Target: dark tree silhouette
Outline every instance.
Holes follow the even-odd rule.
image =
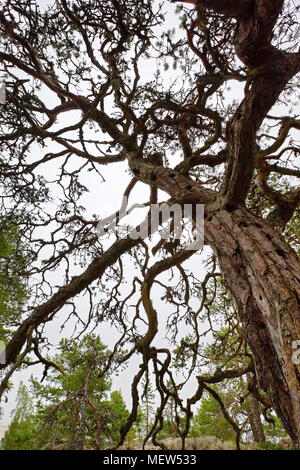
[[[87,295],[91,306],[88,322],[106,320],[116,323],[122,332],[114,353],[127,342],[131,348],[124,360],[136,352],[142,355],[142,363],[132,385],[133,409],[122,431],[122,440],[135,419],[139,401],[138,386],[151,361],[161,401],[152,430],[153,442],[162,426],[163,409],[170,398],[188,418],[180,432],[184,443],[188,431],[192,405],[200,399],[203,389],[211,389],[207,384],[250,372],[253,378],[252,391],[265,406],[274,408],[295,445],[300,442],[300,368],[293,359],[293,343],[300,339],[300,267],[296,249],[300,191],[293,186],[300,173],[296,166],[299,149],[295,135],[300,128],[300,122],[290,109],[296,100],[296,76],[300,69],[296,32],[298,11],[292,0],[199,0],[195,2],[177,2],[182,14],[174,31],[165,31],[159,41],[155,36],[164,23],[163,10],[173,8],[170,3],[161,6],[149,0],[57,0],[46,11],[40,11],[31,0],[20,3],[11,1],[0,10],[1,60],[6,77],[7,103],[1,106],[1,178],[7,187],[3,201],[3,217],[17,219],[21,236],[36,253],[36,261],[31,265],[33,303],[20,319],[6,350],[8,377],[30,350],[49,367],[41,352],[43,327],[65,306],[73,306],[72,315],[79,318],[74,299],[80,293]],[[128,236],[120,237],[105,250],[96,236],[97,219],[87,220],[79,200],[86,189],[79,177],[90,169],[97,175],[102,165],[111,165],[126,161],[133,177],[124,195],[129,196],[140,181],[150,188],[150,203],[156,203],[158,188],[169,195],[168,204],[205,204],[205,242],[213,251],[211,268],[202,284],[202,301],[198,312],[189,305],[197,280],[181,266],[194,253],[181,245],[160,243],[153,251],[161,258],[154,260],[145,241]],[[209,319],[209,282],[214,281],[213,298],[217,290],[216,280],[221,276],[232,297],[242,331],[241,342],[250,361],[241,368],[217,371],[210,377],[198,376],[198,391],[184,403],[180,396],[170,366],[172,354],[167,348],[157,348],[152,344],[158,330],[158,312],[149,295],[159,274],[174,268],[182,277],[177,287],[160,284],[166,290],[165,298],[176,310],[168,325],[176,332],[182,314],[193,330],[190,338],[182,342],[181,353],[189,356],[188,376],[197,373],[201,335],[200,326],[204,313]],[[167,68],[172,59],[183,85],[169,88],[163,81],[163,74],[146,83],[139,78],[145,57],[156,59]],[[140,268],[140,278],[135,278],[127,296],[118,298],[123,269],[122,256],[129,253]],[[245,85],[240,104],[226,99],[227,85],[231,80]],[[54,270],[66,270],[66,279],[60,287],[54,287],[47,274]],[[88,266],[72,279],[72,264],[75,258]],[[141,292],[133,317],[127,315],[130,302],[136,292]],[[49,163],[58,169],[54,181],[47,177]],[[148,328],[144,335],[136,327],[143,316]],[[54,184],[59,192],[55,210],[48,208],[55,195]],[[236,431],[238,444],[240,434],[237,423],[227,416]],[[102,299],[97,303],[94,288],[102,291]],[[63,121],[65,113],[73,117],[72,125]],[[40,234],[43,227],[47,227],[47,239]],[[232,307],[226,318],[232,323]],[[181,3],[195,3],[184,8]]]

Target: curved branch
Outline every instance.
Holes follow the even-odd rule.
[[[69,299],[77,295],[85,289],[93,281],[101,277],[106,269],[110,266],[114,264],[121,255],[140,243],[140,240],[135,240],[129,236],[116,242],[100,257],[95,258],[85,271],[80,275],[73,278],[70,283],[60,288],[48,301],[34,309],[30,316],[25,320],[16,332],[7,346],[6,351],[6,364],[0,364],[0,369],[15,361],[25,342],[29,330],[33,327],[35,328],[42,323],[46,322],[50,314],[58,312],[65,304]]]

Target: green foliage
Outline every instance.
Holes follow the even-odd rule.
[[[175,422],[174,409],[174,404],[172,399],[171,398],[171,403],[167,406],[164,415],[163,429],[159,432],[158,437],[159,440],[164,439],[170,438],[174,438],[178,437],[178,432],[177,427]]]
[[[25,385],[21,382],[19,387],[16,401],[16,405],[11,423],[8,430],[6,432],[4,437],[1,442],[1,446],[3,450],[29,450],[33,448],[37,432],[37,422],[33,412],[34,410],[32,400]]]
[[[24,252],[24,248],[18,243],[18,229],[16,225],[2,220],[0,223],[0,316],[1,320],[0,327],[0,339],[6,341],[11,337],[13,328],[20,319],[22,308],[27,300],[26,273],[25,268],[28,258]]]
[[[126,421],[127,417],[129,416],[129,412],[127,408],[123,398],[120,391],[113,391],[110,396],[110,400],[107,404],[107,407],[110,413],[110,417],[109,421],[106,426],[106,431],[111,441],[118,444],[120,437],[120,430]]]
[[[178,428],[178,422],[182,422],[182,417],[180,412],[176,408],[176,404],[173,396],[170,396],[166,407],[164,412],[164,416],[163,427],[158,436],[159,439],[175,438],[179,437]],[[167,383],[168,388],[173,394],[174,390],[173,383],[169,380]],[[177,416],[175,415],[177,411]]]
[[[120,391],[111,392],[109,400],[107,395],[111,387],[110,374],[106,372],[106,366],[110,353],[97,335],[90,334],[84,337],[79,341],[68,341],[64,339],[60,343],[60,353],[53,358],[48,358],[56,367],[51,369],[43,384],[32,378],[32,393],[31,397],[24,385],[20,388],[14,417],[6,434],[3,445],[5,449],[76,449],[83,448],[98,449],[104,446],[117,444],[120,437],[119,431],[129,414]]]
[[[257,444],[259,450],[287,450],[286,448],[281,442],[277,443],[276,443],[268,441],[266,442]]]
[[[287,434],[284,429],[281,422],[277,416],[273,413],[269,415],[271,416],[270,417],[273,421],[273,423],[269,422],[265,423],[264,426],[264,431],[266,436],[269,440],[270,442],[278,440],[278,438],[287,438]]]
[[[214,436],[222,440],[235,440],[235,433],[232,427],[229,423],[224,417],[221,410],[219,405],[215,399],[212,396],[208,395],[201,399],[201,405],[198,411],[194,417],[192,423],[190,434],[191,437],[204,436]]]
[[[63,340],[59,343],[61,352],[51,360],[59,367],[46,377],[46,385],[39,384],[36,380],[32,380],[35,395],[38,399],[37,404],[38,415],[43,423],[46,434],[45,440],[55,446],[58,441],[67,440],[67,448],[74,448],[79,438],[79,427],[83,418],[84,437],[88,440],[88,445],[98,446],[100,437],[99,423],[107,413],[105,402],[111,385],[109,374],[102,374],[108,359],[109,353],[97,335],[86,335],[80,342]],[[82,408],[82,402],[86,387],[87,391],[85,401],[84,410]],[[81,418],[84,411],[85,417]]]

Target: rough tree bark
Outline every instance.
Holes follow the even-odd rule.
[[[292,342],[300,338],[300,264],[295,252],[284,242],[276,228],[257,218],[244,208],[244,204],[251,182],[255,165],[256,145],[256,134],[263,120],[288,82],[300,69],[300,61],[299,54],[290,54],[279,51],[271,43],[273,29],[284,2],[280,0],[250,0],[233,2],[229,0],[218,1],[198,0],[187,3],[194,3],[203,7],[237,19],[236,41],[236,52],[241,61],[249,68],[250,86],[246,87],[244,99],[227,127],[228,151],[222,197],[208,209],[205,227],[206,240],[217,255],[223,276],[237,305],[240,318],[250,347],[254,355],[256,372],[260,387],[268,393],[272,403],[286,430],[296,445],[300,445],[300,369],[292,360]],[[279,208],[283,223],[289,203]]]
[[[250,412],[249,419],[254,441],[259,443],[260,442],[265,442],[265,436],[261,419],[261,405],[260,403],[252,393],[251,392],[249,398],[251,407]],[[252,377],[248,374],[246,374],[248,384],[251,384],[252,380]]]
[[[293,250],[285,243],[276,229],[262,220],[255,217],[245,209],[244,204],[251,182],[255,165],[256,145],[256,134],[263,120],[288,82],[299,69],[299,54],[286,54],[276,49],[271,43],[272,32],[283,4],[282,0],[255,0],[233,2],[229,0],[217,1],[197,0],[196,4],[237,19],[236,50],[238,56],[250,70],[251,84],[246,89],[244,99],[227,127],[228,151],[222,197],[208,207],[205,228],[206,241],[217,255],[223,276],[236,303],[248,342],[255,358],[255,366],[260,387],[267,392],[275,409],[285,428],[295,443],[300,443],[300,370],[292,361],[292,342],[300,338],[300,268],[299,261]],[[284,220],[285,207],[281,206],[281,215]]]
[[[253,216],[244,208],[240,207],[232,212],[221,209],[208,217],[206,224],[206,235],[208,242],[217,254],[224,279],[235,300],[248,343],[254,355],[256,373],[260,386],[268,395],[286,430],[294,442],[299,441],[300,433],[300,370],[292,361],[292,342],[300,338],[300,270],[299,261],[293,250],[285,243],[277,232],[263,221]]]

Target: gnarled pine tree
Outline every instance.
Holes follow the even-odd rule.
[[[162,257],[153,264],[145,241],[128,236],[117,240],[104,250],[95,233],[96,219],[86,219],[79,201],[86,188],[80,182],[80,175],[89,169],[98,174],[100,166],[126,162],[134,176],[125,193],[128,197],[139,181],[150,187],[150,202],[156,202],[158,188],[171,196],[166,204],[205,204],[205,243],[211,247],[223,278],[235,303],[246,341],[252,353],[254,366],[231,372],[231,376],[254,372],[259,386],[265,392],[293,442],[300,443],[300,368],[292,359],[294,341],[300,340],[300,265],[295,251],[296,221],[300,191],[293,186],[300,173],[294,166],[299,150],[294,133],[300,129],[300,121],[292,114],[286,115],[287,106],[293,105],[295,77],[300,70],[300,58],[296,48],[297,9],[292,0],[198,0],[186,8],[174,31],[165,32],[157,43],[154,35],[163,24],[162,7],[149,0],[57,0],[41,12],[32,1],[19,2],[10,1],[0,10],[1,60],[6,75],[7,103],[1,106],[1,171],[7,185],[5,218],[19,212],[24,236],[36,247],[37,259],[32,269],[35,279],[40,275],[35,303],[19,324],[6,350],[7,368],[31,350],[47,365],[37,346],[43,326],[66,305],[70,306],[77,295],[86,291],[91,302],[89,321],[93,318],[94,285],[103,288],[107,279],[116,283],[107,300],[99,302],[96,318],[118,321],[122,332],[118,345],[122,346],[126,340],[134,344],[128,355],[137,350],[144,358],[132,386],[133,404],[131,414],[123,430],[123,438],[136,416],[138,401],[137,387],[152,360],[161,403],[154,425],[153,440],[162,425],[161,411],[171,396],[190,418],[192,405],[202,396],[203,381],[185,406],[179,399],[169,367],[172,355],[168,349],[154,347],[153,342],[158,330],[159,316],[150,297],[151,288],[160,274],[175,267],[182,277],[180,300],[167,285],[165,298],[178,309],[185,309],[185,316],[194,327],[193,352],[199,340],[198,315],[189,306],[192,279],[180,264],[191,256],[192,251],[160,244]],[[122,301],[117,299],[120,279],[116,269],[123,269],[121,256],[130,252],[140,265],[142,279],[133,281],[132,292]],[[174,61],[181,84],[164,85],[163,75],[155,74],[147,84],[139,78],[146,58],[157,57],[158,64]],[[226,86],[232,80],[246,84],[240,102],[230,101]],[[65,284],[55,290],[47,280],[47,273],[54,269],[66,270]],[[125,307],[139,286],[141,295],[132,321],[126,317]],[[75,256],[84,256],[89,265],[72,279],[70,274]],[[55,212],[48,207],[54,182],[60,192]],[[146,312],[147,332],[141,335],[136,326],[142,313],[141,304]],[[47,182],[48,163],[59,169]],[[38,234],[42,226],[52,234],[47,240]],[[172,382],[172,391],[166,387],[166,378]],[[41,264],[39,255],[45,252],[47,257]],[[66,124],[64,114],[74,119]],[[203,308],[205,304],[205,287],[203,283]],[[44,149],[52,142],[50,152]],[[214,271],[209,278],[218,276]]]

